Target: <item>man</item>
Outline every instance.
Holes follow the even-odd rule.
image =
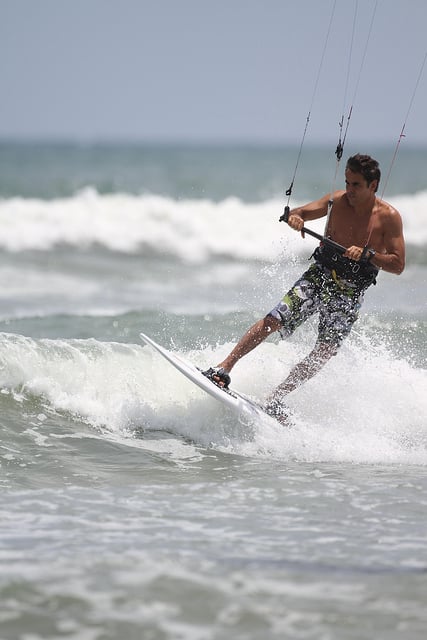
[[[280,420],[285,421],[285,410],[282,403],[284,397],[318,372],[337,351],[345,337],[349,334],[358,314],[366,289],[374,282],[380,268],[397,275],[403,272],[405,264],[405,248],[401,216],[397,210],[376,196],[381,175],[378,162],[367,155],[358,154],[348,159],[345,172],[345,191],[339,191],[291,211],[288,218],[288,225],[301,233],[305,223],[328,215],[326,235],[333,243],[322,242],[313,255],[315,261],[284,297],[265,317],[254,324],[222,362],[204,373],[219,386],[228,387],[230,380],[230,372],[237,362],[275,331],[280,331],[282,338],[290,336],[298,326],[314,313],[319,312],[318,338],[312,352],[292,369],[285,381],[279,385],[268,399],[264,409]]]

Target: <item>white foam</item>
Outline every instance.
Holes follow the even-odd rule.
[[[33,199],[14,198],[0,202],[0,223],[2,228],[0,247],[11,252],[30,250],[49,250],[61,244],[65,244],[83,249],[98,244],[110,250],[128,253],[140,252],[150,255],[170,256],[189,263],[200,263],[215,257],[226,257],[241,260],[262,260],[274,263],[284,249],[293,255],[306,253],[309,248],[307,244],[300,241],[300,236],[278,221],[284,204],[277,200],[249,204],[232,197],[217,203],[209,200],[175,200],[161,196],[150,195],[134,196],[125,194],[99,195],[95,190],[88,188],[78,193],[73,197],[46,201]],[[389,200],[402,212],[407,242],[417,245],[427,244],[427,191],[412,195],[402,195]],[[324,220],[310,223],[312,229],[322,232]]]
[[[392,357],[385,347],[362,344],[350,340],[320,374],[287,399],[292,413],[292,428],[284,428],[268,417],[262,424],[250,424],[243,417],[240,421],[219,403],[196,388],[148,347],[84,340],[35,340],[16,335],[0,334],[0,354],[3,364],[0,374],[0,387],[25,396],[36,396],[56,411],[64,411],[113,435],[136,437],[144,429],[170,431],[195,443],[244,456],[313,461],[348,461],[356,463],[382,463],[427,464],[427,394],[427,371]],[[267,341],[251,354],[233,370],[233,385],[262,401],[286,375],[292,365],[306,353],[308,346],[292,342],[276,344]],[[217,348],[183,354],[199,366],[207,366],[218,361],[232,345],[223,345]]]

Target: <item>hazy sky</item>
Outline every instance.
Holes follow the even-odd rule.
[[[338,140],[340,118],[353,106],[348,136],[353,141],[394,143],[398,138],[409,108],[427,48],[427,0],[336,0],[335,11],[316,93],[316,82],[335,0],[0,0],[0,73],[2,90],[0,104],[0,137],[77,139],[81,141],[108,140],[299,142],[312,104],[306,141],[317,142]],[[406,144],[427,144],[427,68],[426,64],[406,124]],[[362,62],[375,5],[376,11],[363,68]]]

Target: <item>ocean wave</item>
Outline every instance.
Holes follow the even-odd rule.
[[[128,438],[129,446],[147,431],[167,431],[200,445],[248,457],[266,457],[287,460],[427,464],[426,398],[425,389],[427,371],[395,357],[381,344],[349,342],[329,365],[329,376],[320,374],[290,397],[288,404],[292,413],[293,427],[286,431],[267,416],[263,424],[251,424],[238,418],[190,383],[149,348],[134,344],[105,343],[95,340],[37,340],[20,335],[1,333],[0,338],[0,400],[15,401],[18,413],[23,402],[36,398],[35,414],[64,412],[78,422],[106,430],[107,436]],[[306,353],[306,344],[288,343],[265,343],[248,356],[246,367],[237,367],[233,377],[234,386],[262,401],[281,380],[291,365]],[[231,346],[224,344],[180,353],[202,368],[219,360]],[[49,436],[40,425],[40,437]]]
[[[259,203],[249,204],[232,197],[219,202],[208,200],[176,200],[162,196],[152,195],[135,196],[127,194],[101,195],[89,187],[70,198],[43,200],[16,198],[0,201],[0,222],[2,229],[0,248],[7,252],[38,251],[50,251],[63,244],[83,251],[99,246],[114,252],[169,257],[188,263],[202,263],[213,258],[275,262],[285,249],[295,256],[305,254],[311,247],[285,225],[278,223],[284,204],[277,200],[269,200]],[[427,246],[427,190],[413,195],[399,195],[390,200],[403,214],[406,242],[416,248]],[[322,232],[324,221],[320,220],[309,224],[314,231]]]

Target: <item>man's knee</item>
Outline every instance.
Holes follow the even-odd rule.
[[[277,331],[281,329],[282,324],[280,320],[269,314],[264,317],[262,321],[263,325],[264,328],[267,333],[272,333]]]

